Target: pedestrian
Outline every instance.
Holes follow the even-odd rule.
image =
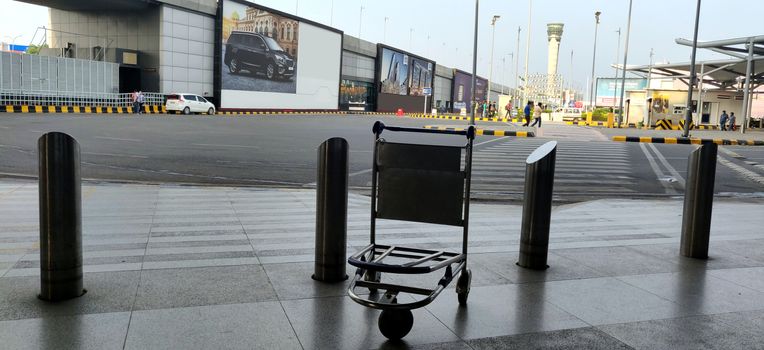
[[[137,91],[134,90],[131,94],[131,101],[133,114],[139,113],[138,112],[138,108],[137,103],[138,99],[138,95]]]
[[[511,112],[512,106],[511,102],[512,101],[508,102],[506,106],[505,105],[506,114],[505,118],[511,118]]]
[[[735,125],[736,118],[734,112],[731,112],[729,118],[729,126],[728,130],[733,131],[737,130],[736,129],[736,123]]]
[[[529,125],[532,127],[536,125],[537,122],[540,129],[541,125],[542,105],[543,104],[539,102],[535,108],[533,113],[534,121],[532,125]]]
[[[489,108],[490,113],[490,117],[492,118],[496,116],[496,104],[495,102],[491,104]]]
[[[529,100],[524,109],[524,111],[525,123],[521,126],[529,126],[530,122],[531,114],[531,107],[533,106],[533,102]]]
[[[726,131],[726,125],[728,120],[728,116],[726,112],[726,110],[723,110],[719,120],[720,125],[720,129],[723,131]]]
[[[482,105],[482,109],[481,116],[485,118],[488,112],[488,104],[486,100],[484,100]]]
[[[142,92],[143,91],[138,91],[137,96],[138,107],[139,109],[139,114],[142,114],[143,112],[143,107],[145,100],[145,98]]]

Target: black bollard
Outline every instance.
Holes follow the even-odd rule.
[[[548,268],[547,262],[554,176],[557,142],[551,141],[539,147],[530,154],[526,161],[525,187],[522,220],[519,258],[517,265],[530,269],[541,270]]]
[[[38,141],[39,159],[40,253],[41,289],[39,298],[48,301],[59,301],[78,297],[86,293],[83,288],[81,202],[80,157],[80,150],[77,141],[67,134],[56,132],[45,133]]]
[[[349,148],[347,140],[341,138],[331,138],[322,143],[318,149],[317,197],[316,218],[315,266],[313,279],[326,282],[337,282],[347,279],[346,270],[347,213],[348,193]]]
[[[690,153],[688,165],[688,178],[686,183],[680,251],[682,256],[701,259],[708,259],[708,254],[715,179],[718,146],[714,143],[704,143]]]

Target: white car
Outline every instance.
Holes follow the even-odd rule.
[[[166,109],[168,112],[173,111],[178,111],[184,114],[199,113],[206,113],[210,115],[215,115],[215,106],[203,97],[198,95],[182,93],[167,94]]]

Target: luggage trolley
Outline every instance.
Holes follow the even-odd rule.
[[[471,272],[467,267],[467,246],[472,152],[475,129],[471,126],[465,130],[437,130],[387,126],[378,121],[374,125],[375,142],[372,173],[370,244],[347,259],[357,270],[348,289],[349,296],[356,302],[367,307],[381,309],[378,324],[381,333],[389,339],[402,339],[413,327],[413,316],[411,310],[428,305],[446,288],[453,278],[459,275],[456,287],[459,304],[466,304],[471,282]],[[377,218],[459,226],[463,227],[462,253],[379,244],[375,243],[375,224]],[[463,146],[445,146],[387,142],[381,135],[384,130],[406,132],[465,135],[468,142]],[[434,289],[430,289],[382,282],[382,273],[399,274],[426,274],[445,268],[444,274]],[[368,289],[369,295],[360,295],[356,291],[360,289]],[[462,169],[462,151],[465,151],[464,169]],[[404,298],[398,299],[399,293],[406,293]]]

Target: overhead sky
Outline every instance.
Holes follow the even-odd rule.
[[[471,71],[471,60],[475,2],[466,0],[255,0],[259,4],[335,27],[350,35],[357,36],[372,42],[380,42],[430,58],[442,65]],[[593,12],[602,11],[597,44],[596,75],[610,77],[616,73],[610,64],[615,63],[618,40],[617,28],[622,28],[619,63],[623,61],[629,0],[532,0],[529,72],[545,73],[547,61],[546,23],[565,23],[560,49],[559,72],[567,80],[571,75],[571,49],[573,53],[572,69],[574,85],[583,87],[591,73],[595,21]],[[675,37],[692,38],[696,0],[635,0],[633,9],[631,33],[629,41],[629,64],[648,64],[650,49],[654,48],[655,62],[689,62],[691,48],[674,44]],[[495,27],[495,36],[493,80],[514,86],[514,58],[519,57],[519,75],[523,74],[528,23],[528,0],[482,0],[479,6],[478,75],[489,77],[492,29],[489,21],[493,15],[501,15]],[[764,12],[764,0],[706,0],[702,3],[699,41],[764,34],[761,16]],[[21,35],[15,43],[28,44],[36,28],[47,24],[46,8],[7,0],[0,0],[4,15],[0,21],[0,40],[10,41],[8,37]],[[718,59],[727,57],[700,49],[698,59]],[[517,27],[521,27],[519,56],[517,52]]]

